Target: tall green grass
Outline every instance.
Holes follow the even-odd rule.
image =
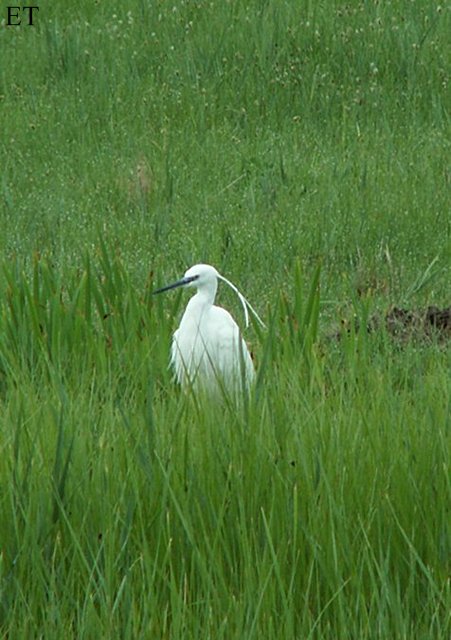
[[[407,306],[449,305],[450,258],[448,77],[450,20],[448,8],[427,2],[153,2],[130,0],[126,3],[41,3],[36,28],[0,28],[1,181],[0,186],[0,636],[6,638],[276,638],[442,639],[450,637],[449,433],[451,409],[450,349],[438,340],[397,343],[383,330],[367,333],[367,321],[394,303]],[[257,381],[249,402],[216,404],[179,391],[168,368],[169,342],[187,298],[181,292],[153,299],[151,291],[199,261],[210,262],[239,285],[265,319],[267,331],[254,326],[244,333],[257,362]],[[220,303],[230,308],[240,323],[240,308],[229,292],[220,290]]]
[[[6,276],[15,286],[2,302],[2,487],[0,537],[2,541],[2,629],[15,636],[140,637],[446,637],[449,623],[449,537],[447,513],[450,495],[446,438],[450,409],[449,354],[438,346],[424,349],[410,346],[396,352],[387,337],[352,331],[339,345],[317,340],[319,300],[318,279],[308,285],[297,273],[293,303],[284,296],[274,303],[269,329],[254,347],[261,360],[257,388],[248,407],[220,406],[181,395],[170,381],[167,369],[168,332],[161,302],[127,283],[127,272],[120,260],[106,257],[97,273],[89,260],[84,271],[63,286],[52,266],[36,259],[32,284],[12,266]]]

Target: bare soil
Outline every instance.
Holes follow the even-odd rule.
[[[413,341],[446,343],[451,340],[451,307],[441,309],[435,306],[429,306],[424,309],[410,309],[394,306],[386,314],[379,313],[373,314],[367,324],[367,329],[370,334],[384,329],[395,340],[402,343]],[[339,339],[345,333],[350,331],[349,322],[343,321],[341,330],[335,333],[334,337]]]

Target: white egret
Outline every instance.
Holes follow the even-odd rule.
[[[265,326],[255,310],[234,285],[210,265],[198,264],[187,270],[183,278],[174,283],[156,290],[155,294],[181,286],[197,288],[197,293],[189,300],[178,329],[174,332],[171,349],[171,363],[174,368],[177,381],[184,387],[202,388],[210,392],[225,389],[229,392],[235,393],[249,387],[255,375],[252,359],[238,326],[228,311],[214,304],[219,279],[227,283],[237,294],[243,307],[247,328],[249,321],[248,308],[263,327]]]

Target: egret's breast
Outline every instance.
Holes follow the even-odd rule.
[[[185,313],[178,330],[174,333],[171,357],[178,382],[184,386],[187,382],[196,385],[201,384],[208,387],[218,386],[220,379],[227,387],[240,384],[243,379],[243,372],[247,383],[251,383],[254,373],[253,365],[245,343],[242,339],[237,325],[230,314],[220,307],[212,306],[199,314]]]

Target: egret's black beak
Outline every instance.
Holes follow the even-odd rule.
[[[179,287],[186,285],[196,280],[199,276],[197,274],[196,276],[186,277],[185,277],[178,281],[172,284],[163,287],[152,292],[154,294],[162,293],[163,292]]]

